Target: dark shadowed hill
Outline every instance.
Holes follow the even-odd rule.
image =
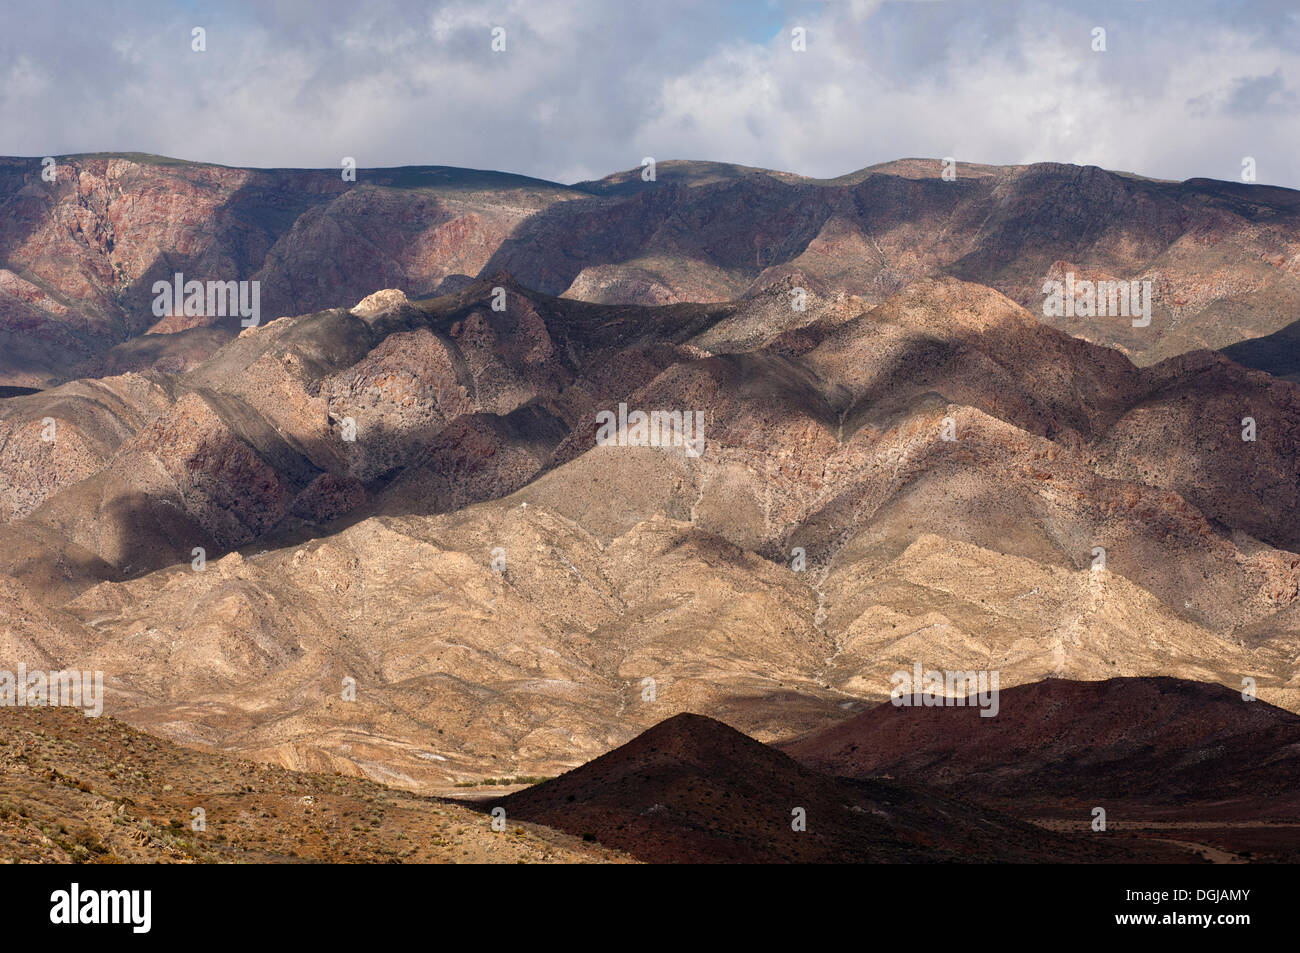
[[[855,778],[887,777],[975,796],[988,796],[1034,803],[1056,798],[1139,800],[1149,804],[1203,802],[1232,799],[1267,802],[1277,817],[1300,820],[1300,716],[1217,685],[1160,677],[1081,681],[1050,679],[1003,690],[998,716],[985,718],[973,707],[907,707],[884,703],[837,726],[780,746],[807,767]]]
[[[1030,825],[961,801],[889,782],[837,780],[802,766],[784,754],[710,718],[683,713],[653,727],[626,744],[569,773],[500,800],[510,818],[521,818],[586,836],[653,862],[878,862],[1132,860],[1138,855],[1099,840],[1054,835]],[[792,817],[798,808],[806,814],[806,831],[792,830]]]
[[[1295,321],[1275,332],[1265,336],[1239,342],[1222,349],[1221,353],[1246,367],[1264,371],[1274,376],[1300,384],[1300,321]]]

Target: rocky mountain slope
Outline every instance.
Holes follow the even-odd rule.
[[[235,750],[292,767],[358,773],[421,790],[495,774],[553,774],[596,756],[678,711],[702,711],[767,741],[816,729],[889,694],[891,673],[914,664],[1000,671],[1003,688],[1052,676],[1088,678],[1166,674],[1238,687],[1249,676],[1270,703],[1300,708],[1300,558],[1296,554],[1297,389],[1204,351],[1140,370],[1117,352],[1062,335],[992,290],[953,279],[918,282],[872,309],[848,295],[814,298],[798,313],[776,294],[720,306],[599,306],[538,295],[495,277],[423,303],[392,294],[248,331],[187,373],[128,375],[5,400],[1,417],[16,455],[0,558],[7,576],[0,658],[104,670],[114,713],[174,739]],[[596,412],[619,405],[703,413],[701,455],[676,447],[596,445]],[[89,474],[70,483],[68,464],[34,465],[41,453],[66,454]],[[59,414],[52,446],[38,437],[43,416]],[[1257,440],[1241,441],[1240,418],[1257,418]],[[505,312],[491,310],[494,287],[507,288]],[[356,701],[342,699],[344,678],[357,681]]]
[[[1045,319],[1071,334],[1120,348],[1144,365],[1194,349],[1222,347],[1275,332],[1293,320],[1299,308],[1297,194],[1289,190],[1200,179],[1175,184],[1097,169],[1051,164],[1009,167],[962,164],[950,182],[938,161],[902,159],[828,181],[716,163],[660,161],[653,181],[643,181],[639,169],[571,187],[510,174],[434,167],[359,170],[353,183],[336,170],[240,170],[141,155],[56,157],[55,181],[44,181],[40,159],[0,158],[0,384],[45,386],[79,376],[187,368],[239,331],[238,320],[153,314],[153,283],[181,271],[189,280],[260,281],[263,320],[349,305],[375,290],[392,287],[416,297],[456,289],[468,277],[508,271],[525,287],[547,294],[609,305],[731,301],[774,287],[798,286],[823,296],[842,291],[875,304],[920,278],[947,275],[989,285],[1041,316],[1044,282],[1073,273],[1081,280],[1151,281],[1152,323],[1144,328],[1114,316]]]
[[[74,710],[2,708],[0,722],[0,863],[624,863],[626,855],[518,820],[499,832],[481,815],[455,803],[414,796],[355,779],[296,773],[181,748],[137,731],[109,717],[90,721]]]
[[[110,715],[172,741],[298,770],[367,778],[421,794],[493,778],[561,774],[686,711],[722,720],[762,743],[817,733],[886,699],[894,672],[923,667],[998,672],[1002,690],[1045,680],[1179,677],[1237,692],[1249,678],[1265,703],[1300,712],[1300,391],[1272,359],[1246,360],[1244,337],[1265,355],[1285,350],[1293,193],[1199,181],[1174,185],[1068,166],[964,167],[954,183],[918,159],[824,182],[724,165],[662,162],[653,184],[632,173],[567,187],[497,174],[430,168],[364,173],[355,187],[323,172],[234,170],[134,158],[78,157],[50,187],[19,162],[0,162],[0,316],[24,368],[50,360],[28,383],[82,377],[0,398],[0,667],[103,671]],[[1043,320],[1033,301],[1043,275],[1063,267],[1159,281],[1168,307],[1148,329]],[[148,280],[179,268],[196,277],[231,271],[266,281],[267,320],[255,328],[140,316]],[[690,420],[696,443],[602,440],[601,416],[623,408]]]

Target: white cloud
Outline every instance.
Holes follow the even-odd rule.
[[[635,166],[642,156],[715,159],[828,176],[900,156],[923,155],[1002,163],[1050,160],[1096,164],[1162,177],[1235,176],[1242,154],[1258,157],[1260,180],[1300,186],[1300,126],[1295,121],[1300,64],[1297,19],[1280,3],[1249,3],[1228,17],[1210,0],[1182,4],[918,3],[879,2],[701,5],[689,0],[611,4],[598,0],[421,3],[393,0],[372,4],[283,0],[275,4],[233,3],[203,16],[163,4],[69,11],[56,1],[8,23],[0,54],[9,64],[0,93],[0,153],[37,156],[82,151],[141,149],[231,164],[334,167],[341,155],[355,155],[362,165],[446,164],[499,168],[568,181]],[[200,21],[208,30],[208,53],[189,51],[189,29]],[[790,27],[808,28],[808,52],[790,50]],[[508,29],[507,53],[490,52],[490,28]],[[1091,52],[1091,28],[1107,27],[1108,52]]]

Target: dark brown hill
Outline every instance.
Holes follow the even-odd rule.
[[[1051,679],[1002,690],[997,717],[982,717],[974,706],[910,707],[884,703],[834,727],[779,746],[805,765],[824,772],[858,778],[887,777],[964,794],[1040,803],[1051,799],[1090,800],[1122,799],[1154,804],[1250,799],[1269,803],[1277,817],[1300,821],[1300,716],[1221,686],[1172,678],[1156,677],[1082,681]]]
[[[1084,838],[1055,835],[998,813],[894,783],[837,780],[803,767],[787,756],[715,720],[682,713],[650,729],[624,745],[571,772],[501,800],[509,818],[521,818],[587,836],[651,862],[883,862],[1131,860],[1139,856],[1122,847]],[[791,829],[796,808],[805,811],[806,831]]]

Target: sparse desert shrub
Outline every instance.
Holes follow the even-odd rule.
[[[108,848],[102,841],[97,833],[87,826],[79,830],[74,836],[74,843],[88,851],[95,854],[104,854],[108,852]]]

